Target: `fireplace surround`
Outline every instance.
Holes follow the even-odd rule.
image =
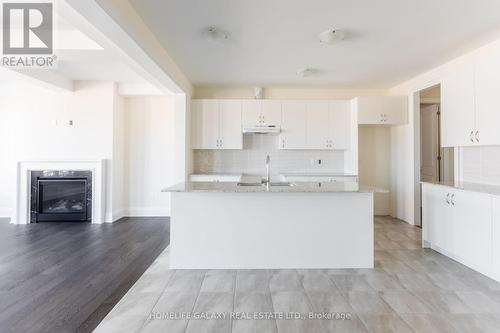
[[[45,222],[92,222],[92,171],[88,170],[43,170],[41,171],[31,171],[31,172],[30,223]]]
[[[112,216],[111,212],[106,210],[106,198],[107,194],[106,187],[110,185],[106,176],[106,165],[107,161],[104,159],[97,159],[95,160],[45,160],[37,161],[35,160],[21,161],[16,162],[17,175],[15,185],[15,208],[14,213],[11,217],[11,223],[18,224],[24,224],[31,223],[31,173],[36,171],[51,170],[91,171],[92,177],[92,186],[91,223],[97,223],[112,222]]]

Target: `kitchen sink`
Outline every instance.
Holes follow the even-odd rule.
[[[287,182],[271,182],[270,185],[271,187],[278,186],[284,186],[289,187],[297,185],[295,183]],[[266,186],[266,183],[250,183],[240,182],[236,184],[239,186],[249,186],[249,187],[253,186],[255,187]]]

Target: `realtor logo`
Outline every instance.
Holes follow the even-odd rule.
[[[25,3],[17,2],[4,2],[2,5],[2,26],[3,30],[2,37],[3,50],[2,65],[10,67],[53,68],[55,64],[56,57],[53,53],[53,2],[40,2]]]

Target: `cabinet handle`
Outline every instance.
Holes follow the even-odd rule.
[[[477,142],[480,142],[479,135],[479,131],[476,131],[475,134],[475,138]]]
[[[449,198],[450,194],[451,193],[447,193],[446,200],[447,204],[450,204]]]
[[[471,131],[470,134],[470,141],[473,142],[474,142],[473,136],[474,132],[475,131]]]
[[[456,195],[452,194],[450,200],[451,204],[454,206],[455,205],[454,198],[454,196]]]

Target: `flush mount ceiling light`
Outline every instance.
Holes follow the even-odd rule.
[[[343,40],[345,37],[345,32],[341,30],[331,29],[329,29],[322,32],[318,35],[320,42],[326,44],[334,44],[338,42]]]
[[[229,36],[227,32],[218,28],[214,26],[210,26],[204,29],[202,34],[204,38],[208,41],[222,41],[227,40]]]
[[[301,77],[307,77],[312,75],[316,73],[316,70],[312,68],[299,68],[296,72],[297,75]]]

